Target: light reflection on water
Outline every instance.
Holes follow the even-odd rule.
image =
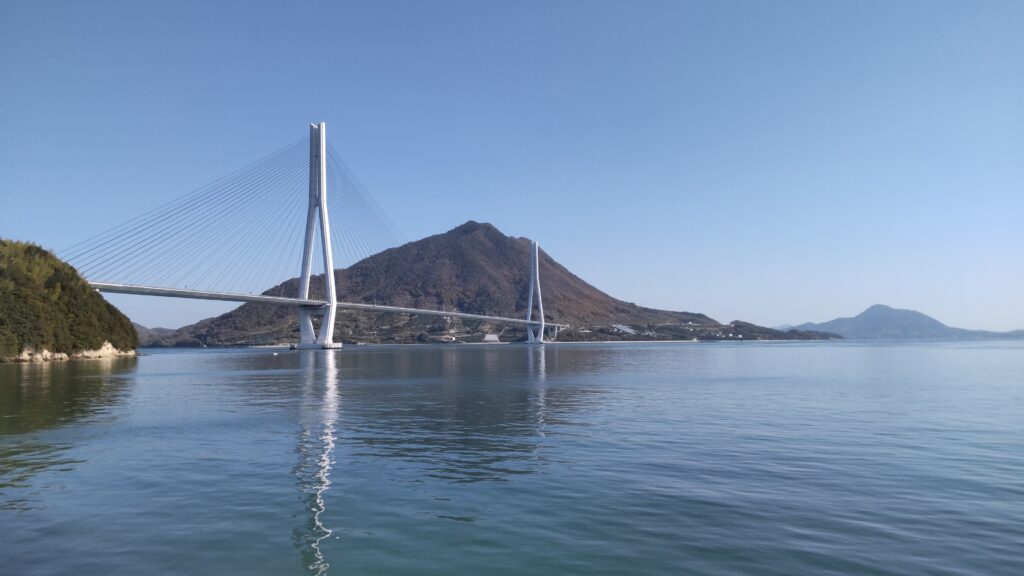
[[[546,401],[546,354],[544,347],[525,348],[525,373],[535,381],[523,396],[515,398],[518,407],[498,421],[479,420],[477,412],[484,412],[488,403],[493,405],[508,400],[485,395],[471,404],[437,414],[430,408],[410,411],[410,406],[378,406],[386,411],[352,416],[351,420],[362,419],[361,433],[350,434],[349,441],[360,447],[354,451],[355,456],[395,458],[424,466],[429,476],[451,482],[504,481],[508,475],[533,473],[537,467],[516,465],[521,462],[537,463],[541,457],[541,441],[529,441],[530,436],[544,437]],[[341,393],[345,383],[340,381],[339,352],[299,351],[296,355],[302,382],[298,411],[299,431],[297,451],[299,458],[294,470],[306,515],[304,524],[293,531],[293,538],[302,555],[304,566],[312,574],[327,574],[330,566],[320,545],[335,533],[324,522],[327,505],[326,493],[332,485],[331,476],[335,464],[336,424],[341,411]],[[388,378],[396,373],[417,377],[434,372],[445,378],[459,378],[472,360],[459,351],[447,350],[432,363],[435,351],[411,363],[397,362],[373,375]],[[481,362],[484,374],[495,376],[503,369],[515,373],[524,370],[521,364],[510,370],[507,357],[492,348],[483,352]],[[494,439],[472,438],[463,433],[445,434],[440,431],[461,418],[465,420],[464,426],[477,428],[485,421],[495,434]],[[459,387],[442,389],[446,405],[463,394]],[[438,516],[459,521],[473,521],[470,517]],[[356,384],[368,385],[364,379]],[[423,433],[433,429],[433,435]]]
[[[300,432],[298,449],[299,461],[295,469],[298,486],[308,513],[308,520],[302,528],[294,530],[293,537],[302,554],[305,566],[313,574],[325,574],[330,566],[320,547],[322,541],[330,537],[334,532],[323,523],[323,514],[326,508],[325,494],[331,485],[331,473],[334,463],[335,423],[339,415],[340,401],[336,352],[298,351],[303,376],[303,383],[299,411]]]

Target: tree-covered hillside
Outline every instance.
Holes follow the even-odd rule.
[[[95,292],[77,273],[74,268],[60,260],[50,252],[36,245],[0,239],[0,360],[19,354],[24,348],[29,347],[70,354],[81,351],[99,349],[106,340],[119,350],[133,350],[137,345],[137,335],[129,319]]]

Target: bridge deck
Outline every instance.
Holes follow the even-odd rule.
[[[209,300],[264,303],[311,307],[325,307],[329,304],[325,301],[274,296],[216,292],[189,289],[169,288],[99,282],[89,282],[92,287],[102,292]],[[337,309],[352,309],[382,312],[463,318],[473,320],[488,321],[535,326],[541,323],[537,321],[458,312],[421,309],[373,304],[338,302]],[[545,323],[548,327],[565,328],[563,324]]]

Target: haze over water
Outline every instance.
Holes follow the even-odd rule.
[[[62,573],[379,574],[1024,574],[1024,361],[1024,342],[904,344],[832,343],[354,347],[332,352],[241,350],[152,352],[137,359],[0,367],[0,573],[25,575]]]

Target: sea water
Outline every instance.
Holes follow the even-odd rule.
[[[1024,574],[1024,343],[979,343],[794,343],[351,347],[336,351],[293,351],[268,349],[152,351],[139,358],[0,366],[0,574],[717,574]]]

